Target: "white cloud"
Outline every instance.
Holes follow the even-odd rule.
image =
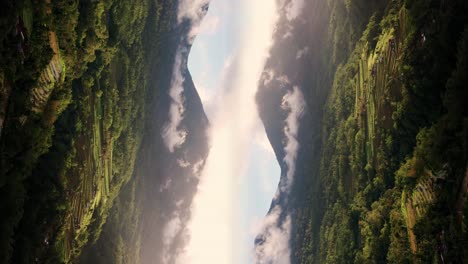
[[[288,76],[283,74],[283,75],[280,76],[275,79],[280,82],[280,84],[284,87],[286,85],[290,84],[290,80],[289,80]]]
[[[240,206],[237,202],[240,186],[243,181],[239,179],[245,174],[251,144],[257,144],[272,152],[272,149],[265,136],[259,136],[256,125],[259,121],[255,99],[256,91],[259,79],[266,84],[276,78],[273,71],[263,71],[272,41],[272,37],[277,19],[277,12],[275,1],[265,0],[250,1],[242,0],[241,5],[245,5],[249,27],[240,31],[241,46],[234,55],[225,61],[220,89],[216,95],[212,94],[208,96],[205,90],[201,88],[201,99],[211,103],[211,125],[209,133],[211,149],[208,158],[193,165],[191,169],[195,175],[201,175],[198,190],[192,204],[192,213],[190,223],[185,227],[177,214],[168,222],[164,235],[166,255],[172,242],[178,235],[187,233],[190,239],[186,248],[179,252],[178,256],[164,255],[164,259],[173,263],[209,264],[214,263],[241,263],[239,253],[241,231],[235,220],[240,217]],[[255,259],[257,263],[289,263],[290,253],[289,243],[291,230],[291,217],[284,212],[280,206],[276,206],[261,223],[259,229],[264,236],[262,245],[255,248]],[[282,106],[287,113],[284,131],[285,135],[284,148],[286,154],[284,159],[287,169],[286,180],[277,192],[288,192],[295,170],[295,162],[299,145],[297,139],[299,124],[305,104],[298,86],[294,88],[283,97]],[[180,51],[176,60],[175,69],[170,91],[171,105],[168,122],[162,134],[167,147],[172,152],[185,142],[186,132],[179,126],[184,117],[183,79]],[[193,27],[189,37],[196,33],[209,34],[217,29],[219,22],[214,19],[204,28],[199,22],[204,10],[200,9],[208,0],[181,0],[179,7],[178,22],[191,18]],[[299,16],[304,0],[296,0],[288,3],[285,7],[289,21]],[[290,83],[288,77],[282,75],[275,79],[285,85]],[[184,160],[179,160],[179,166],[188,167]],[[165,185],[169,186],[172,182],[168,180]]]
[[[192,170],[193,174],[195,177],[199,177],[205,163],[205,160],[202,159],[200,160],[193,165]]]
[[[184,89],[183,85],[184,81],[184,77],[182,73],[185,69],[186,65],[183,64],[183,57],[187,51],[185,47],[178,47],[175,60],[169,94],[172,101],[169,110],[169,122],[163,127],[162,136],[165,144],[168,149],[172,153],[184,143],[188,133],[183,129],[179,127],[184,117],[185,110],[183,93]],[[202,32],[205,30],[215,30],[219,24],[219,19],[214,18],[208,19],[208,22],[203,27],[201,22],[206,12],[206,7],[210,0],[179,0],[177,17],[179,23],[183,22],[186,18],[191,21],[191,29],[188,35],[189,42],[193,41],[197,33]]]
[[[179,233],[182,229],[182,222],[179,216],[179,215],[176,214],[165,226],[163,233],[163,239],[164,247],[166,248],[170,247],[171,244],[174,239]],[[166,255],[164,259],[169,259]],[[167,261],[163,261],[166,262],[167,264]]]
[[[275,74],[274,73],[273,69],[265,69],[263,73],[261,79],[262,82],[264,86],[266,86],[270,84],[273,79]]]
[[[173,264],[175,260],[174,252],[181,252],[176,242],[177,237],[183,236],[187,236],[187,231],[185,226],[184,221],[177,210],[172,216],[169,221],[165,224],[162,239],[163,237],[162,264]],[[182,199],[176,202],[176,206],[179,210],[184,202]]]
[[[309,50],[309,46],[308,48],[307,46],[299,50],[296,54],[296,59],[301,59],[304,55],[308,54]]]
[[[179,1],[177,18],[179,23],[183,22],[186,19],[190,20],[191,24],[191,29],[187,36],[190,43],[193,42],[197,34],[203,32],[203,30],[210,30],[210,27],[217,26],[215,22],[208,20],[207,25],[203,26],[202,20],[205,15],[207,10],[206,8],[210,0],[183,0]],[[215,24],[210,25],[208,23],[213,23]]]
[[[177,161],[178,165],[182,168],[186,168],[192,165],[186,160],[184,159],[177,159]]]
[[[237,7],[242,6],[245,10],[247,18],[244,22],[249,24],[248,29],[235,33],[240,34],[237,52],[226,59],[221,79],[221,85],[213,101],[210,115],[211,123],[209,134],[211,149],[201,175],[197,193],[193,201],[191,221],[188,225],[190,240],[185,252],[177,257],[177,263],[212,264],[242,263],[240,254],[235,254],[241,248],[246,246],[239,245],[241,229],[235,219],[241,217],[238,196],[242,181],[238,180],[246,173],[249,152],[256,132],[256,123],[260,122],[255,101],[256,90],[272,43],[272,36],[277,16],[275,1],[267,0],[259,0],[253,1],[243,0],[232,4]]]
[[[260,230],[261,238],[262,242],[257,244],[255,250],[257,264],[268,264],[273,263],[290,264],[290,250],[289,243],[291,235],[291,217],[289,213],[281,218],[285,212],[281,205],[276,205],[262,222]],[[284,96],[282,100],[282,109],[288,113],[285,123],[284,130],[285,139],[284,142],[284,148],[285,154],[284,161],[286,165],[286,178],[282,180],[281,184],[275,195],[274,200],[278,198],[280,194],[287,194],[290,190],[295,172],[296,160],[299,144],[297,138],[300,122],[302,116],[306,105],[301,91],[296,85],[292,90],[288,91]]]
[[[180,23],[185,19],[190,19],[190,20],[199,22],[205,12],[206,11],[202,8],[210,2],[210,0],[181,0],[179,1],[178,10],[178,22]]]
[[[181,208],[182,204],[183,206],[184,201],[185,200],[181,199],[176,202],[176,206],[177,208]]]
[[[270,213],[265,218],[260,225],[258,232],[264,236],[260,238],[263,241],[255,247],[256,263],[259,264],[271,264],[273,263],[290,264],[290,249],[289,244],[291,229],[291,219],[290,215],[286,215],[284,220],[280,219],[283,212],[282,208],[279,206],[275,206]]]
[[[172,183],[172,178],[167,178],[164,182],[164,183],[160,185],[159,190],[159,192],[163,192],[169,189]]]
[[[284,39],[286,39],[293,36],[293,29],[294,29],[292,25],[288,23],[289,24],[284,25],[285,29],[285,32],[282,37]]]
[[[166,146],[171,153],[175,151],[175,149],[181,146],[185,141],[187,133],[184,129],[180,128],[181,123],[184,117],[185,108],[184,103],[185,100],[183,96],[184,86],[183,88],[184,78],[182,75],[183,67],[186,67],[182,63],[182,57],[183,51],[179,48],[177,52],[173,69],[173,74],[170,87],[169,94],[171,101],[169,112],[169,120],[163,128],[161,135]]]
[[[296,19],[302,12],[304,4],[304,0],[292,0],[285,6],[286,16],[289,21]]]
[[[292,32],[293,31],[290,30],[286,31],[287,32],[283,35],[283,39],[286,39],[293,36]]]
[[[282,103],[282,107],[288,114],[286,120],[284,129],[285,139],[285,143],[284,147],[285,153],[284,161],[287,167],[287,181],[283,187],[285,189],[281,191],[289,191],[290,184],[292,183],[293,177],[295,173],[295,165],[297,154],[299,147],[299,143],[297,139],[298,132],[300,123],[300,118],[302,117],[305,107],[305,102],[302,93],[296,85],[291,92],[289,90],[283,98]]]

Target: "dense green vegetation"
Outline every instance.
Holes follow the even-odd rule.
[[[461,0],[448,1],[440,0],[328,0],[329,23],[327,44],[322,53],[324,63],[320,82],[326,92],[304,94],[327,94],[322,120],[314,120],[318,127],[311,132],[317,153],[298,164],[298,170],[306,171],[307,177],[298,177],[294,187],[295,223],[293,263],[432,263],[443,259],[447,263],[468,263],[467,215],[468,157],[468,87],[468,2]],[[153,108],[158,94],[157,70],[170,64],[171,54],[164,53],[163,36],[169,35],[175,18],[175,0],[107,0],[101,1],[24,0],[2,2],[0,10],[0,231],[0,263],[138,263],[140,248],[140,221],[142,180],[134,167],[149,122],[147,114]]]
[[[135,190],[140,181],[132,178],[135,161],[144,132],[146,109],[152,108],[158,90],[152,75],[155,67],[161,67],[160,36],[169,30],[174,19],[173,15],[161,16],[161,13],[174,14],[174,1],[120,1],[116,0],[94,1],[25,0],[2,2],[0,28],[0,69],[1,83],[0,117],[3,122],[0,137],[0,193],[2,217],[0,221],[0,263],[61,263],[76,262],[86,244],[92,250],[92,244],[98,242],[95,247],[107,247],[103,254],[109,263],[127,263],[138,262],[138,236],[135,231],[138,227],[138,196]],[[111,217],[107,222],[112,207]]]
[[[468,99],[468,90],[466,86],[468,29],[467,3],[463,1],[370,1],[348,0],[344,1],[329,1],[330,15],[328,54],[328,67],[335,73],[324,109],[321,150],[320,157],[309,162],[319,164],[319,170],[309,169],[308,178],[299,178],[296,182],[302,192],[296,194],[302,202],[298,205],[293,262],[298,263],[436,263],[443,258],[446,263],[468,263],[466,182],[468,177],[468,110],[464,104]],[[303,187],[304,183],[309,183],[309,189]]]
[[[141,234],[139,226],[140,220],[140,210],[141,206],[139,200],[137,191],[141,188],[141,182],[139,178],[133,177],[124,187],[115,201],[101,235],[96,243],[87,246],[80,258],[80,263],[140,263],[140,240]]]

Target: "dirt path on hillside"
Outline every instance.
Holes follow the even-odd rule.
[[[413,228],[416,222],[415,210],[414,209],[412,204],[412,200],[413,199],[409,198],[406,202],[407,220],[408,231],[409,235],[409,239],[411,250],[413,254],[416,254],[417,250],[417,246],[416,237],[413,231]]]

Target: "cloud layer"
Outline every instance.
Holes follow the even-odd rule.
[[[181,123],[184,117],[185,108],[184,105],[184,98],[183,94],[184,90],[183,83],[184,85],[184,78],[182,74],[186,66],[182,63],[183,50],[179,47],[176,54],[175,62],[173,68],[173,75],[171,81],[171,86],[169,91],[169,95],[171,100],[169,111],[169,120],[164,127],[161,135],[166,146],[171,153],[175,151],[175,149],[181,146],[185,141],[187,133],[184,129],[180,128]]]
[[[187,158],[187,150],[175,152],[185,144],[188,135],[187,130],[182,126],[185,116],[186,110],[185,85],[191,85],[184,80],[188,76],[186,59],[192,42],[203,18],[207,10],[207,5],[210,0],[180,0],[178,8],[178,27],[188,21],[191,27],[187,34],[181,37],[181,42],[176,50],[170,86],[168,94],[170,99],[168,118],[161,131],[161,136],[165,145],[171,154],[176,152],[173,157],[179,167],[188,172],[189,176],[185,179],[186,183],[197,182],[201,172],[201,168],[206,164],[204,158],[191,164]],[[182,246],[186,244],[188,234],[187,227],[188,216],[187,211],[187,205],[184,200],[176,201],[172,200],[174,207],[173,211],[167,215],[163,214],[160,216],[163,220],[164,226],[162,234],[162,245],[157,250],[161,252],[158,256],[158,259],[152,259],[152,263],[172,264],[178,262],[178,257],[183,251]],[[181,185],[179,179],[167,177],[159,187],[159,192],[167,198],[173,195],[177,197],[176,193],[185,185]],[[213,21],[207,30],[213,29],[216,25],[217,21]]]
[[[301,14],[304,4],[304,0],[291,0],[285,7],[286,12],[286,16],[289,21],[296,19]]]
[[[287,180],[282,187],[284,192],[289,192],[290,187],[292,183],[295,172],[295,167],[298,149],[299,149],[299,143],[297,138],[299,129],[300,122],[300,118],[302,117],[305,107],[305,102],[301,90],[296,86],[285,94],[282,101],[282,109],[288,113],[285,123],[284,131],[285,139],[285,143],[284,147],[285,153],[284,161],[287,167],[286,179]]]
[[[180,0],[178,7],[178,13],[177,17],[178,19],[178,23],[182,23],[185,20],[190,20],[191,25],[191,29],[187,36],[190,44],[195,38],[197,34],[206,30],[210,30],[213,26],[216,27],[217,21],[210,21],[210,23],[204,23],[205,27],[201,27],[203,18],[208,10],[208,5],[210,2],[210,0]]]
[[[273,71],[263,72],[272,42],[272,38],[278,18],[278,10],[275,1],[265,0],[250,1],[242,0],[233,4],[245,7],[247,26],[238,32],[240,42],[235,45],[239,48],[225,60],[222,74],[223,78],[216,93],[210,95],[211,125],[209,133],[211,149],[203,169],[198,165],[193,166],[194,174],[201,175],[197,193],[193,200],[191,218],[188,223],[176,212],[169,218],[164,235],[164,246],[163,263],[241,263],[237,248],[246,246],[239,244],[241,230],[236,222],[242,215],[242,206],[236,202],[242,180],[248,165],[250,146],[257,141],[257,125],[259,121],[255,99],[259,80],[269,83],[274,79],[285,87],[291,85],[288,77],[284,75],[276,77]],[[290,262],[290,253],[291,217],[281,205],[275,205],[259,225],[257,230],[263,235],[252,253],[256,263],[279,263],[286,264]],[[303,96],[298,87],[294,87],[283,96],[281,107],[286,114],[283,145],[284,151],[285,177],[282,178],[277,194],[289,192],[295,172],[295,163],[299,146],[297,138],[299,123],[305,107]],[[177,51],[170,91],[171,103],[168,122],[161,133],[168,150],[172,152],[184,144],[187,133],[180,125],[185,114],[183,91],[184,79],[182,73],[186,68],[182,60],[185,50],[181,49]],[[192,23],[192,29],[187,37],[190,43],[197,33],[211,34],[219,24],[218,19],[208,20],[206,26],[200,20],[206,10],[207,0],[181,0],[179,6],[178,20],[180,24],[188,18]],[[288,20],[295,19],[300,13],[304,0],[292,0],[281,6],[286,11]],[[173,243],[179,239],[189,240],[185,248],[174,248]],[[179,159],[178,164],[182,167],[191,166],[183,159]],[[309,51],[305,49],[297,54],[299,58]]]
[[[177,19],[179,25],[187,20],[190,22],[191,29],[187,34],[186,38],[189,43],[183,43],[177,48],[175,60],[173,68],[173,74],[169,93],[171,100],[169,112],[169,120],[165,125],[161,133],[165,144],[171,153],[184,144],[187,136],[187,132],[179,126],[184,118],[185,107],[184,104],[184,98],[183,94],[184,90],[184,78],[183,74],[186,70],[186,64],[183,58],[187,56],[188,48],[186,45],[192,43],[197,33],[201,30],[215,30],[219,22],[216,19],[210,22],[208,26],[202,27],[200,25],[208,9],[209,0],[180,0],[178,7]]]
[[[184,19],[189,19],[199,24],[203,16],[206,12],[205,8],[209,4],[210,0],[181,0],[179,1],[177,19],[178,17],[178,23],[182,23]]]
[[[277,203],[270,211],[262,223],[259,231],[260,235],[256,238],[256,246],[255,251],[257,264],[262,264],[279,263],[286,264],[290,263],[290,248],[289,243],[291,235],[291,215],[283,208],[284,204]],[[299,147],[299,143],[297,138],[300,124],[300,120],[306,106],[302,93],[298,87],[294,86],[292,90],[288,90],[282,99],[281,107],[287,114],[284,129],[284,149],[285,155],[283,159],[286,166],[286,177],[282,178],[274,200],[276,200],[280,195],[289,193],[293,181],[296,168],[296,160]]]
[[[281,216],[283,213],[281,206],[277,205],[270,212],[263,221],[260,228],[262,235],[256,239],[257,247],[255,248],[256,262],[258,264],[268,264],[277,263],[286,264],[290,263],[290,251],[289,242],[291,230],[291,219],[290,214],[286,216],[285,220],[281,221]]]
[[[240,42],[235,45],[238,49],[232,54],[226,58],[222,80],[212,102],[211,112],[207,114],[211,117],[210,136],[211,150],[201,174],[198,190],[192,205],[192,215],[188,228],[190,240],[183,253],[178,256],[176,263],[212,264],[242,263],[238,253],[240,247],[247,247],[239,244],[239,233],[246,230],[240,229],[237,219],[242,218],[241,205],[237,204],[239,190],[241,189],[242,177],[246,172],[250,148],[255,139],[256,125],[260,122],[255,101],[255,97],[258,82],[267,58],[277,17],[276,1],[264,0],[251,1],[243,0],[235,3],[227,2],[239,9],[240,5],[245,13],[241,13],[249,27],[232,34],[239,34]]]

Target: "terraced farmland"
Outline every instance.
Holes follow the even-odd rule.
[[[430,177],[430,172],[427,170],[425,179],[420,181],[415,187],[412,192],[408,194],[404,193],[402,197],[402,209],[406,222],[412,252],[415,253],[417,252],[417,238],[414,233],[414,227],[418,220],[425,216],[428,208],[432,204],[435,199],[434,184],[434,178]]]
[[[112,140],[103,140],[103,134],[109,134],[110,132],[104,129],[102,117],[102,113],[101,98],[97,96],[89,96],[89,104],[93,112],[86,121],[88,133],[81,133],[77,138],[75,142],[76,155],[74,159],[81,162],[76,167],[71,169],[67,175],[71,181],[69,188],[69,192],[71,203],[70,213],[66,219],[63,232],[63,237],[59,240],[57,245],[63,253],[65,260],[70,261],[71,253],[79,248],[81,242],[76,239],[86,236],[90,233],[87,229],[91,223],[95,210],[109,202],[110,180],[112,159],[112,155],[106,154],[106,152],[112,153]]]
[[[54,32],[50,31],[49,36],[50,47],[52,48],[54,54],[51,60],[46,68],[42,72],[39,78],[38,82],[37,87],[33,88],[31,92],[31,108],[34,112],[39,113],[44,111],[48,102],[49,98],[53,91],[56,83],[63,82],[64,78],[64,65],[60,58],[58,42],[57,38]]]
[[[112,206],[122,187],[131,179],[134,165],[144,130],[146,104],[151,102],[147,100],[149,79],[153,80],[154,76],[148,76],[154,61],[159,61],[159,51],[155,52],[160,36],[158,23],[174,18],[175,1],[142,1],[132,4],[120,1],[36,1],[24,0],[2,5],[2,11],[9,16],[2,17],[2,65],[0,69],[0,119],[5,120],[0,139],[1,157],[0,192],[3,203],[8,208],[7,217],[1,219],[2,249],[0,263],[76,263],[83,248],[100,237]],[[171,15],[162,20],[160,13],[163,8],[171,9]],[[152,84],[151,93],[157,88]]]
[[[375,49],[370,50],[367,42],[360,51],[358,66],[358,73],[355,79],[356,86],[355,105],[354,115],[358,122],[359,128],[364,130],[369,143],[366,147],[366,153],[368,164],[375,168],[378,166],[376,156],[376,150],[383,139],[376,137],[376,127],[387,129],[391,128],[393,124],[391,113],[396,109],[391,102],[402,96],[400,94],[402,85],[398,67],[400,61],[403,55],[403,43],[405,39],[407,30],[405,21],[406,11],[404,8],[400,11],[399,18],[399,27],[396,29],[387,29],[380,35]]]

